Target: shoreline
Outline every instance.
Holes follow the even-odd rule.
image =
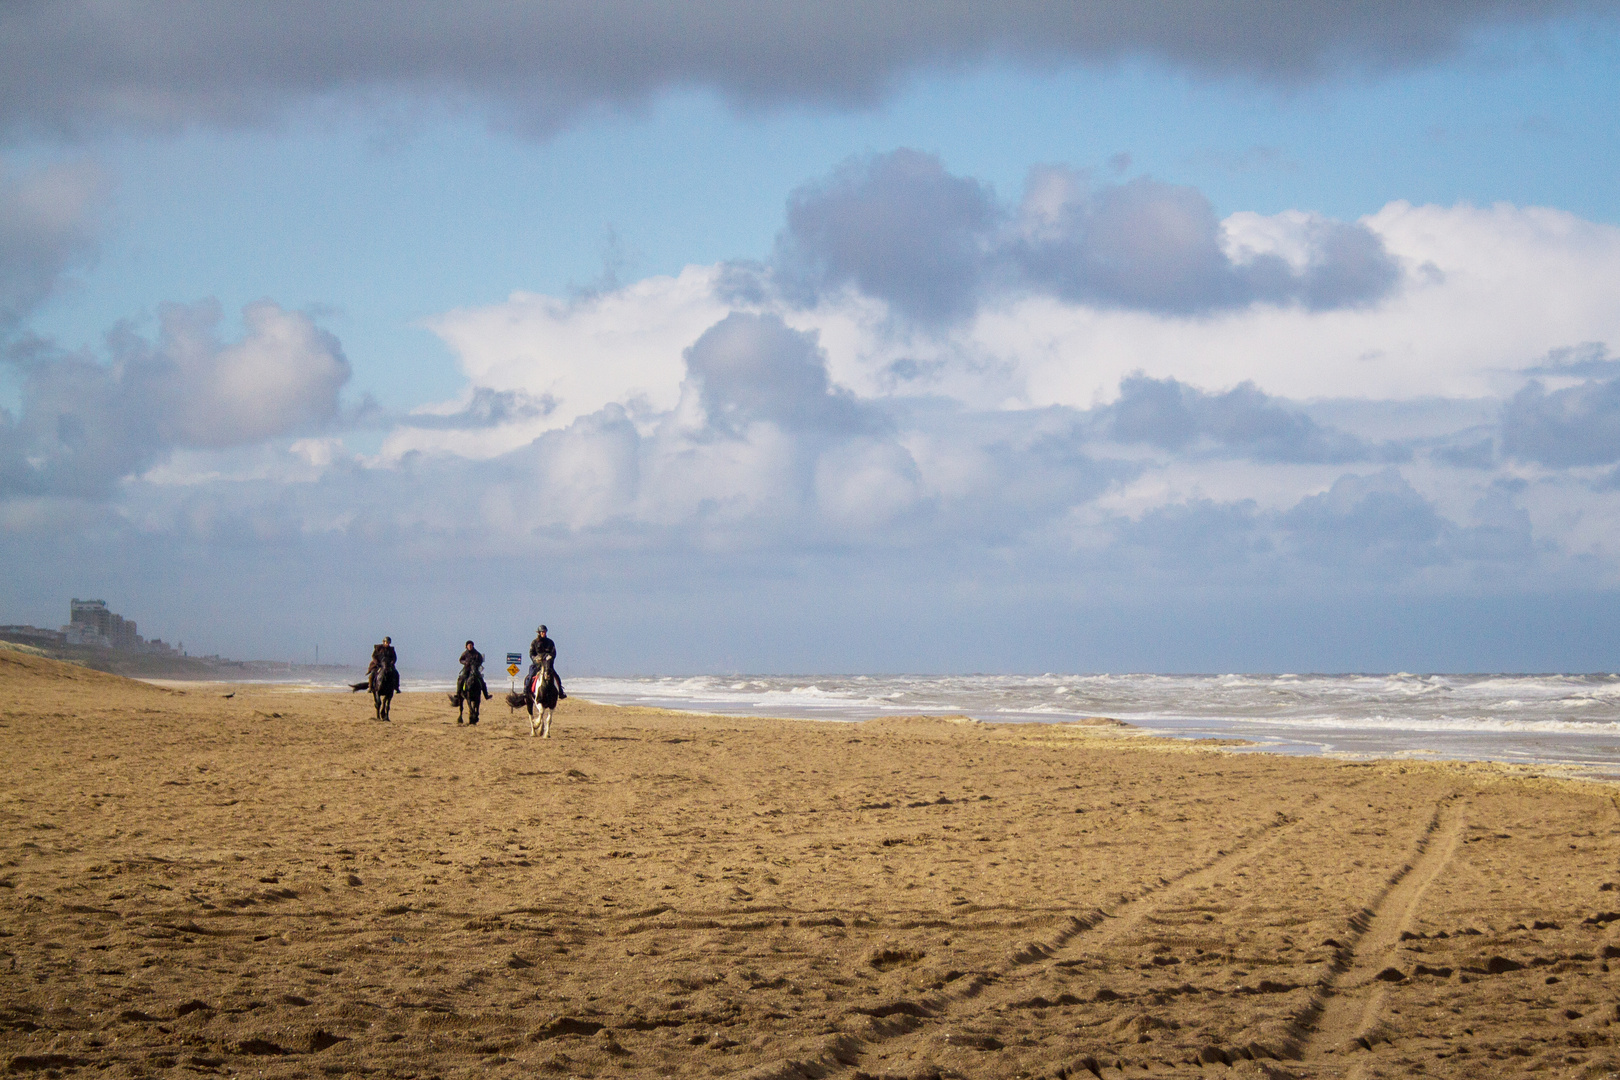
[[[1520,775],[1550,774],[1605,783],[1620,783],[1620,748],[1576,758],[1568,747],[1552,747],[1540,757],[1515,756],[1492,742],[1493,735],[1475,736],[1482,747],[1471,754],[1465,749],[1448,750],[1404,744],[1431,741],[1434,733],[1399,728],[1351,729],[1333,734],[1340,743],[1361,742],[1363,747],[1352,749],[1328,745],[1328,737],[1268,737],[1265,721],[1160,718],[1149,720],[1093,716],[1020,715],[1001,719],[940,711],[870,717],[776,715],[761,711],[720,711],[698,707],[685,708],[664,704],[644,705],[598,700],[576,694],[570,698],[610,708],[643,709],[706,717],[863,724],[873,720],[915,715],[942,718],[962,717],[981,724],[1117,726],[1135,737],[1199,743],[1209,748],[1220,746],[1238,753],[1261,753],[1351,761],[1452,761],[1499,765]],[[141,683],[173,689],[195,686],[250,686],[296,693],[349,694],[348,687],[321,683],[260,680],[236,682],[141,678]],[[406,688],[401,695],[450,693],[454,682],[428,683],[420,689]],[[1261,731],[1221,730],[1244,723]],[[590,684],[590,676],[579,680]]]
[[[499,707],[472,730],[425,693],[396,698],[393,723],[376,723],[364,698],[237,684],[165,688],[0,653],[0,862],[0,951],[13,976],[0,984],[0,1066],[15,1072],[92,1069],[111,1077],[210,1073],[691,1077],[1164,1075],[1217,1066],[1243,1077],[1339,1078],[1354,1071],[1473,1078],[1481,1068],[1596,1077],[1618,1068],[1620,814],[1610,786],[1464,763],[1337,760],[1248,753],[1102,728],[894,718],[844,725],[563,703],[549,741]]]

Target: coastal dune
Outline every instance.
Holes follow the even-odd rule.
[[[1620,807],[1614,787],[1483,765],[1284,757],[1142,737],[1117,724],[993,725],[940,717],[840,723],[719,717],[564,702],[548,742],[496,700],[478,728],[459,727],[442,694],[403,694],[386,725],[372,719],[369,698],[262,686],[155,686],[0,650],[0,1067],[16,1075],[514,1076],[987,1077],[1247,1076],[1609,1076],[1620,1064]]]

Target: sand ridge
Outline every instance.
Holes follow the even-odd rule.
[[[1466,765],[1344,762],[1233,753],[1131,737],[1119,727],[998,725],[925,719],[842,724],[715,717],[564,702],[552,741],[530,739],[525,720],[493,701],[479,729],[460,728],[441,694],[402,694],[390,725],[373,721],[368,698],[251,686],[151,686],[0,651],[0,1066],[17,1075],[523,1076],[986,1077],[1155,1076],[1605,1076],[1619,1070],[1615,959],[1620,957],[1620,813],[1611,788]]]

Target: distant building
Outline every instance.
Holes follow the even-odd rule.
[[[112,628],[114,616],[104,600],[82,600],[75,598],[70,601],[70,623],[62,628],[71,644],[88,645],[111,648],[113,644]]]
[[[26,625],[0,625],[0,639],[13,642],[40,647],[60,646],[66,643],[66,635],[60,631]]]
[[[110,611],[104,599],[84,600],[73,598],[70,603],[70,623],[62,627],[63,642],[67,644],[136,652],[172,653],[175,649],[158,640],[148,643],[138,635],[137,623]]]

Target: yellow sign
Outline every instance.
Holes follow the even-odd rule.
[[[519,670],[518,666],[515,663],[507,667],[509,675],[515,677]]]

